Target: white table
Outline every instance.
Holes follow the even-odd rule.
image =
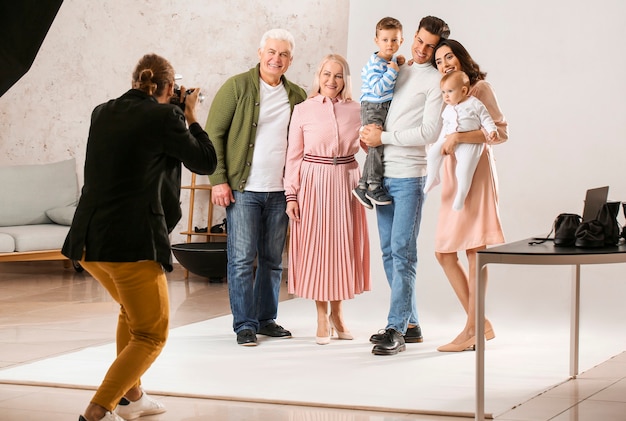
[[[484,421],[484,405],[485,345],[484,330],[486,282],[484,269],[487,264],[557,265],[572,265],[573,271],[571,290],[570,352],[569,376],[574,379],[578,374],[579,354],[579,320],[580,298],[580,265],[590,264],[626,263],[626,245],[593,249],[585,249],[574,247],[555,247],[552,241],[547,241],[541,244],[529,245],[535,239],[531,238],[479,251],[477,257],[476,325],[476,405],[475,420]]]

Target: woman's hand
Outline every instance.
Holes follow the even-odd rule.
[[[499,141],[500,137],[499,138],[499,133],[496,131],[494,131],[488,134],[487,143],[490,144],[494,144],[494,143]]]
[[[445,138],[445,142],[442,147],[441,151],[442,155],[450,155],[454,154],[456,148],[460,140],[460,135],[456,132],[448,134]]]
[[[375,124],[369,124],[361,128],[360,135],[360,140],[369,147],[376,147],[382,145],[381,136],[382,132],[382,128]]]
[[[286,213],[290,219],[296,222],[300,222],[300,214],[299,207],[297,201],[288,201],[287,204],[286,209]]]
[[[228,207],[230,204],[235,202],[234,196],[230,187],[228,183],[223,183],[216,185],[212,186],[211,197],[213,204],[219,206]]]

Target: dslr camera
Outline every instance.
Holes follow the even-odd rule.
[[[181,99],[181,89],[176,83],[174,86],[174,95],[170,99],[170,103],[179,106],[184,112],[185,108],[185,102],[186,96],[192,93],[195,89],[187,89],[182,96],[182,102]],[[198,102],[202,103],[204,97],[201,93],[198,97]]]

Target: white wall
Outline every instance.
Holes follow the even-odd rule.
[[[77,157],[77,168],[82,184],[82,171],[91,110],[98,104],[122,94],[131,87],[131,74],[141,55],[153,52],[168,58],[186,86],[200,86],[208,100],[199,106],[198,118],[203,126],[214,93],[229,76],[248,70],[258,62],[257,50],[261,36],[267,29],[283,27],[293,32],[296,42],[293,64],[287,73],[287,77],[306,87],[310,86],[319,60],[331,51],[346,55],[349,0],[322,0],[294,2],[290,0],[170,0],[156,1],[148,0],[93,2],[78,0],[65,0],[56,17],[29,72],[0,98],[0,165],[54,162],[72,157]],[[197,226],[206,226],[206,195],[197,194]],[[172,237],[173,242],[184,241],[184,237],[177,234],[186,226],[188,191],[183,191],[183,219]],[[220,222],[224,209],[217,209],[213,223]],[[319,19],[319,10],[333,10],[323,19]],[[185,172],[185,185],[190,174]]]
[[[626,56],[620,51],[626,32],[623,22],[625,7],[621,0],[601,0],[590,2],[563,0],[483,0],[472,2],[461,0],[399,0],[390,3],[373,0],[351,0],[348,58],[355,76],[376,47],[373,41],[376,21],[385,16],[397,17],[403,24],[405,41],[400,51],[407,56],[420,18],[429,15],[439,16],[450,25],[452,38],[460,41],[488,75],[487,80],[493,85],[510,126],[510,140],[495,148],[500,185],[501,213],[507,242],[548,232],[555,217],[562,212],[581,213],[586,188],[610,185],[609,199],[626,201],[625,162],[626,104],[623,100],[626,88],[623,70],[626,66]],[[533,310],[551,306],[556,298],[562,311],[567,309],[570,270],[565,268],[494,266],[491,271],[488,305],[494,312],[512,306],[524,318],[544,317]],[[436,222],[439,194],[436,190],[427,200],[419,241],[418,298],[424,317],[441,316],[444,308],[457,317],[461,311],[433,255],[434,227]],[[591,302],[592,314],[605,314],[626,295],[622,265],[583,268],[584,289],[589,288],[597,296]],[[375,267],[382,278],[377,250],[373,247]],[[371,220],[372,237],[377,237],[373,216]],[[591,294],[583,293],[583,299],[589,299]],[[618,219],[624,223],[623,212]]]
[[[30,71],[0,99],[0,165],[57,161],[75,156],[81,174],[90,115],[93,106],[119,95],[130,87],[130,74],[141,54],[155,52],[168,57],[187,84],[200,86],[209,99],[200,106],[200,121],[205,119],[213,93],[228,76],[246,70],[257,62],[256,51],[260,36],[269,27],[282,26],[293,31],[297,42],[294,63],[286,76],[308,86],[318,61],[327,52],[347,53],[357,96],[360,69],[374,49],[374,24],[386,14],[400,19],[406,29],[402,51],[406,56],[420,17],[431,14],[445,19],[452,28],[452,37],[462,42],[485,71],[496,90],[502,107],[510,123],[510,141],[496,148],[501,197],[501,213],[508,242],[547,232],[558,212],[581,212],[586,188],[610,184],[610,199],[626,201],[626,187],[622,171],[626,148],[621,138],[626,130],[624,101],[626,57],[621,51],[621,41],[626,38],[622,0],[573,1],[567,0],[481,0],[475,3],[464,0],[397,0],[391,3],[369,0],[189,0],[88,2],[77,0],[65,0]],[[502,267],[493,267],[488,304],[495,317],[499,311],[519,311],[520,318],[538,317],[536,310],[556,304],[559,309],[567,309],[569,270],[565,268]],[[461,317],[460,309],[432,253],[438,199],[436,191],[427,201],[419,243],[419,303],[424,317]],[[586,299],[606,305],[604,311],[593,311],[601,316],[624,296],[623,265],[584,268]],[[372,244],[372,270],[376,295],[387,291],[379,255],[374,212],[369,212]],[[184,191],[183,208],[186,216],[187,196]]]

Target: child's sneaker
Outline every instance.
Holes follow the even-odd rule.
[[[142,416],[158,414],[165,412],[166,410],[164,405],[147,395],[148,394],[144,392],[139,400],[133,402],[123,397],[116,408],[115,412],[126,420],[133,420]]]
[[[366,194],[370,201],[378,205],[388,205],[392,203],[392,197],[388,195],[388,194],[382,186],[378,186],[373,190],[367,190]]]
[[[363,188],[357,186],[355,189],[353,189],[352,193],[358,200],[362,205],[368,209],[373,209],[373,206],[370,200],[368,199],[367,194],[367,190]]]

